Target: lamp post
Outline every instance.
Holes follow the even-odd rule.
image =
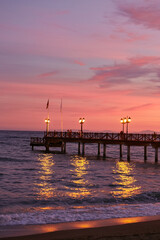
[[[124,134],[124,125],[125,123],[124,118],[120,118],[122,119],[120,121],[122,125],[122,130]]]
[[[49,126],[50,120],[48,117],[46,120],[45,118],[46,128],[46,134],[48,135],[49,130]]]
[[[122,125],[123,123],[123,129],[122,127],[124,133],[124,124],[128,124],[126,126],[126,132],[128,135],[128,125],[131,121],[131,118],[127,116],[128,117],[123,118],[122,117],[120,121],[121,123]]]
[[[79,122],[81,125],[81,137],[83,133],[83,123],[85,122],[85,118],[81,118],[80,117]]]
[[[127,125],[126,126],[126,132],[128,135],[128,125],[131,121],[131,118],[127,116],[126,121]]]

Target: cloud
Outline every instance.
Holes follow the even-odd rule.
[[[123,84],[121,85],[134,83],[135,80],[139,78],[143,78],[145,80],[149,80],[150,79],[150,75],[154,75],[155,79],[159,77],[160,75],[160,68],[159,70],[160,63],[160,59],[159,57],[149,56],[145,56],[141,57],[137,57],[128,59],[128,62],[121,64],[116,64],[112,66],[107,65],[105,66],[99,67],[95,67],[89,68],[94,71],[94,76],[88,80],[93,82],[98,83],[100,87],[110,87],[114,85],[118,85]]]
[[[140,66],[148,65],[149,64],[156,65],[160,64],[160,57],[152,56],[142,56],[144,57],[130,58],[130,62],[133,64]]]
[[[128,5],[125,1],[125,4],[119,4],[118,2],[118,7],[121,15],[128,18],[132,23],[145,26],[147,28],[160,30],[160,17],[159,19],[160,13],[160,6],[159,1],[155,0],[153,1],[146,2],[148,1],[143,2],[143,4],[135,5],[138,3],[136,2],[128,3]]]
[[[142,110],[153,106],[153,104],[152,103],[148,103],[146,104],[140,105],[128,108],[124,109],[124,111],[133,111]]]
[[[54,71],[50,72],[44,73],[38,75],[38,77],[45,78],[43,77],[48,77],[52,76],[57,75],[58,71]]]
[[[82,61],[76,60],[74,60],[74,63],[81,66],[85,66],[85,65]]]
[[[149,39],[150,37],[150,36],[146,34],[138,33],[132,30],[129,30],[123,26],[124,27],[117,26],[114,32],[114,33],[111,34],[110,37],[111,40],[117,40],[121,39],[126,42],[129,43],[131,43],[141,41],[145,41]]]

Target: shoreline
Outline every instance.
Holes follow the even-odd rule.
[[[98,240],[103,239],[112,239],[116,240],[121,239],[160,239],[160,215],[155,216],[138,217],[124,218],[117,218],[101,220],[87,221],[60,223],[55,224],[33,225],[4,226],[0,226],[0,239],[11,240],[45,240],[72,239],[85,239],[83,240],[92,239]]]

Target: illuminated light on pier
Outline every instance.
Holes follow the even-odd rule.
[[[126,132],[128,135],[128,125],[131,121],[131,118],[127,116],[128,117],[123,118],[122,117],[120,121],[123,127],[122,128],[123,133],[124,131],[124,124],[128,124],[126,126]]]
[[[46,132],[48,135],[49,129],[50,119],[48,117],[46,120],[45,118],[46,128]]]
[[[120,122],[121,122],[122,126],[122,130],[124,133],[124,125],[125,123],[124,118],[121,118]]]
[[[126,125],[127,123],[126,128],[126,132],[128,135],[128,125],[131,121],[131,118],[127,116],[126,121]]]
[[[85,118],[81,118],[80,117],[79,122],[81,125],[81,135],[82,137],[83,129],[83,125],[85,121]]]

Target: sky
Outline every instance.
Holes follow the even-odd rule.
[[[118,132],[122,130],[122,125],[119,120],[123,117],[131,117],[131,123],[129,123],[129,132],[138,132],[146,130],[160,131],[160,4],[160,0],[50,0],[0,0],[0,130],[45,130],[45,119],[49,114],[51,131],[61,129],[61,119],[63,119],[63,129],[80,129],[79,118],[85,117],[84,130]],[[45,108],[49,98],[49,109]],[[61,98],[62,100],[62,112],[60,112]]]

